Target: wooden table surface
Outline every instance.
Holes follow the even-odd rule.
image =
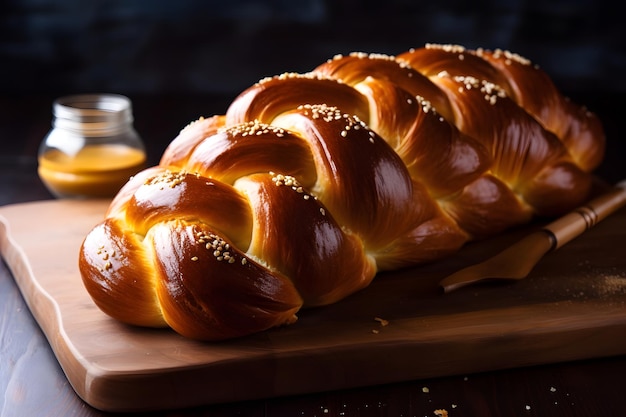
[[[624,416],[626,404],[622,386],[626,373],[626,357],[620,356],[472,374],[460,374],[447,377],[411,381],[387,385],[227,404],[214,405],[201,408],[167,411],[149,415],[181,416],[436,416],[439,410],[446,410],[449,416]],[[62,371],[46,339],[31,315],[9,269],[3,260],[0,265],[0,411],[1,417],[22,416],[99,416],[107,414],[90,407],[75,394]],[[0,205],[48,199],[52,198],[36,175],[36,149],[50,127],[52,97],[29,97],[0,98]],[[146,142],[151,162],[155,162],[167,144],[185,124],[199,116],[223,112],[230,97],[132,97],[135,111],[135,126]],[[623,97],[582,95],[578,101],[582,100],[603,118],[609,139],[606,163],[597,171],[604,179],[614,182],[626,176],[626,169],[621,162],[626,153],[619,137],[620,101]]]

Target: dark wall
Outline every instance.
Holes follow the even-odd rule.
[[[345,0],[173,0],[169,1],[115,0],[3,0],[0,4],[0,92],[6,94],[42,93],[58,95],[76,92],[115,92],[129,94],[203,94],[208,93],[235,94],[262,77],[289,71],[307,71],[335,54],[359,51],[395,54],[428,42],[463,44],[468,47],[505,48],[524,55],[547,70],[564,91],[626,91],[625,27],[620,14],[604,1],[585,0],[561,1],[522,0],[490,1],[445,0],[428,2],[405,0],[367,1]]]

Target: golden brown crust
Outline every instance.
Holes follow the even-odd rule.
[[[528,208],[510,189],[503,181],[490,174],[486,174],[462,189],[460,193],[445,200],[442,207],[455,221],[457,225],[471,236],[479,238],[498,233],[510,227],[524,223],[531,219],[532,213]]]
[[[188,157],[187,170],[199,173],[203,176],[217,179],[228,184],[232,184],[239,178],[256,173],[274,170],[299,178],[300,182],[306,186],[312,185],[316,180],[316,170],[313,159],[306,141],[294,134],[284,129],[263,123],[258,120],[253,120],[221,131],[199,144]]]
[[[135,325],[154,327],[162,327],[166,325],[155,291],[155,274],[151,264],[151,254],[143,245],[140,236],[125,232],[125,225],[119,219],[108,218],[92,230],[86,237],[81,247],[79,259],[79,267],[86,289],[100,309],[107,314],[121,321]]]
[[[368,106],[364,98],[356,91],[348,86],[335,80],[313,74],[303,74],[289,73],[262,80],[240,94],[229,107],[226,114],[226,122],[229,127],[255,120],[267,123],[284,112],[295,108],[303,104],[324,104],[337,107],[364,120],[368,119]]]
[[[211,225],[224,234],[239,247],[245,249],[250,245],[250,232],[252,225],[252,216],[248,202],[245,198],[229,185],[209,178],[183,171],[174,172],[166,170],[149,179],[137,189],[126,205],[124,220],[127,224],[133,225],[133,232],[145,236],[154,225],[174,219],[192,222],[199,222]]]
[[[580,169],[589,172],[596,168],[603,158],[605,147],[604,130],[597,116],[585,108],[574,103],[560,93],[547,73],[526,58],[512,52],[499,49],[491,50],[482,49],[470,50],[458,45],[448,45],[430,44],[422,48],[415,49],[399,55],[398,59],[406,62],[418,71],[431,78],[436,77],[443,71],[451,76],[470,76],[493,83],[501,87],[507,95],[549,131],[554,133],[565,145]]]
[[[254,218],[264,220],[255,223],[253,234],[253,243],[249,250],[251,255],[264,261],[271,269],[280,271],[291,279],[307,306],[315,306],[333,303],[369,285],[376,272],[375,261],[367,256],[363,249],[363,244],[359,238],[347,232],[336,222],[331,213],[320,201],[304,191],[294,178],[278,174],[258,174],[239,181],[236,186],[246,194],[255,213]]]
[[[218,115],[208,118],[202,117],[186,126],[175,139],[171,142],[162,155],[160,162],[161,166],[174,168],[175,167],[181,168],[184,167],[189,157],[195,148],[207,138],[213,136],[225,123],[225,116]]]
[[[449,115],[449,102],[446,96],[429,78],[392,56],[377,54],[354,53],[347,56],[337,56],[316,68],[313,73],[340,80],[348,85],[355,86],[372,78],[388,81],[399,87],[413,97],[420,96],[429,101],[444,115]]]
[[[509,80],[488,62],[478,56],[472,51],[458,45],[427,44],[425,47],[412,49],[408,51],[398,55],[397,59],[406,64],[430,79],[438,76],[444,73],[451,76],[466,76],[488,81],[498,85],[510,93]]]
[[[294,322],[299,308],[334,303],[367,286],[378,271],[400,268],[445,257],[472,239],[485,237],[529,221],[534,215],[553,216],[574,208],[586,199],[591,187],[591,171],[599,162],[604,151],[604,135],[596,117],[560,95],[547,75],[519,56],[501,51],[470,50],[454,45],[431,45],[396,56],[357,53],[333,58],[307,74],[286,74],[264,79],[242,92],[223,115],[200,119],[183,129],[164,152],[159,165],[138,173],[122,189],[109,206],[105,220],[87,235],[78,258],[84,284],[99,308],[120,321],[143,326],[169,326],[185,336],[207,340],[223,340]]]
[[[273,120],[276,125],[300,132],[304,132],[315,160],[317,169],[317,181],[311,192],[326,205],[340,224],[360,237],[368,249],[381,245],[385,245],[403,231],[419,222],[419,207],[415,207],[411,177],[402,161],[383,139],[370,129],[359,119],[354,116],[341,112],[338,108],[324,105],[304,105]]]
[[[199,223],[190,224],[175,220],[170,222],[158,223],[151,229],[147,238],[154,251],[157,275],[155,282],[156,290],[165,320],[174,330],[185,336],[198,339],[220,340],[238,337],[295,321],[295,314],[302,305],[300,296],[288,278],[255,262],[206,225]]]

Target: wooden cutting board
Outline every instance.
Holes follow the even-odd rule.
[[[626,209],[618,212],[561,249],[546,256],[527,279],[516,283],[480,285],[444,295],[437,286],[439,280],[454,270],[493,254],[533,228],[529,226],[489,240],[471,244],[445,261],[393,273],[381,274],[369,288],[335,305],[301,312],[297,324],[224,343],[203,343],[185,339],[169,330],[154,330],[129,327],[112,320],[99,311],[83,288],[77,266],[77,252],[84,236],[103,217],[108,201],[64,201],[58,200],[0,207],[0,250],[26,300],[76,393],[92,406],[107,411],[146,411],[296,394],[556,362],[626,353]]]

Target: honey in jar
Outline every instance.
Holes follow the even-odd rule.
[[[59,198],[112,198],[131,177],[145,167],[146,155],[142,141],[132,125],[133,119],[130,100],[125,96],[107,94],[109,95],[87,95],[69,96],[56,100],[53,105],[53,127],[41,145],[38,158],[39,164],[38,172],[41,179],[53,195]]]

